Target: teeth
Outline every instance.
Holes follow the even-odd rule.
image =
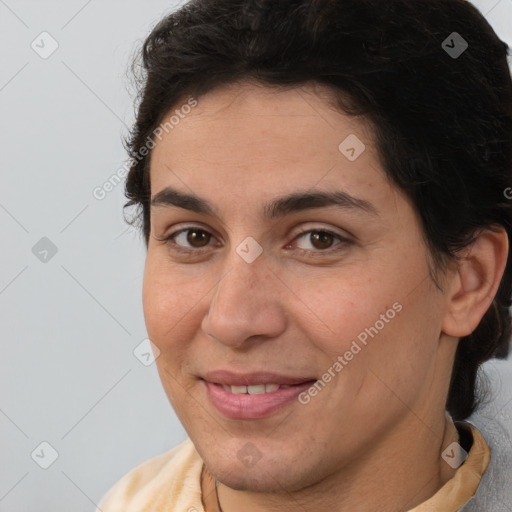
[[[224,390],[230,392],[234,394],[247,394],[254,395],[274,392],[281,388],[287,388],[292,386],[286,385],[268,384],[264,384],[245,386],[229,386],[223,384],[222,386]]]
[[[267,387],[263,384],[259,385],[253,385],[247,386],[247,390],[250,395],[263,394],[265,393],[266,388]]]
[[[242,386],[232,386],[230,387],[230,391],[235,394],[238,394],[247,393],[247,386],[240,385]]]

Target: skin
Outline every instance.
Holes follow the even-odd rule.
[[[172,206],[153,206],[143,289],[144,311],[149,337],[161,352],[156,364],[168,399],[212,475],[221,483],[217,491],[223,512],[264,511],[406,511],[429,498],[455,473],[441,458],[441,451],[458,437],[444,410],[458,337],[472,332],[492,301],[504,269],[508,247],[506,232],[483,232],[458,266],[452,266],[440,278],[441,291],[429,277],[429,259],[418,216],[408,198],[384,176],[369,125],[363,119],[350,117],[329,105],[327,92],[309,85],[293,89],[273,89],[245,81],[208,92],[178,125],[157,143],[151,155],[150,176],[152,198],[167,186],[200,197],[212,205],[219,217]],[[397,301],[403,308],[306,406],[295,401],[262,420],[227,419],[210,402],[200,376],[210,369],[228,368],[242,372],[263,369],[287,375],[322,377],[339,355],[343,355],[360,332],[371,326]],[[268,221],[263,215],[263,204],[291,192],[342,190],[373,205],[377,214],[332,206],[305,210]],[[250,265],[236,253],[237,246],[249,235],[260,244],[264,252]],[[350,134],[355,134],[367,147],[355,161],[349,161],[337,147]],[[250,441],[262,456],[253,467],[245,467],[237,455]],[[161,240],[184,228],[207,230],[211,237],[199,242],[184,235],[166,242]],[[329,230],[347,239],[328,238],[326,247],[298,230]],[[192,251],[183,254],[176,247]]]

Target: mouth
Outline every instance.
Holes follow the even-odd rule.
[[[204,383],[208,400],[221,414],[231,419],[250,420],[263,419],[287,407],[292,406],[294,402],[298,405],[297,397],[313,385],[316,379],[312,378],[307,379],[301,378],[278,376],[273,373],[269,379],[267,371],[264,379],[261,374],[254,373],[234,376],[234,374],[212,377],[199,379]],[[250,382],[242,385],[241,381]]]

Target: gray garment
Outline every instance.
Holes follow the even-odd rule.
[[[459,511],[470,512],[512,512],[512,372],[510,368],[510,362],[493,361],[485,366],[487,375],[490,379],[492,387],[492,393],[489,397],[491,401],[481,406],[467,421],[473,424],[479,430],[489,446],[491,451],[491,460],[474,497],[465,504]]]

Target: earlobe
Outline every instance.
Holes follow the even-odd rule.
[[[509,247],[507,233],[501,226],[495,230],[483,230],[473,243],[464,250],[460,257],[456,270],[452,273],[446,293],[447,303],[441,331],[450,336],[459,338],[471,334],[476,328],[490,306],[496,294],[504,272],[507,260]]]

